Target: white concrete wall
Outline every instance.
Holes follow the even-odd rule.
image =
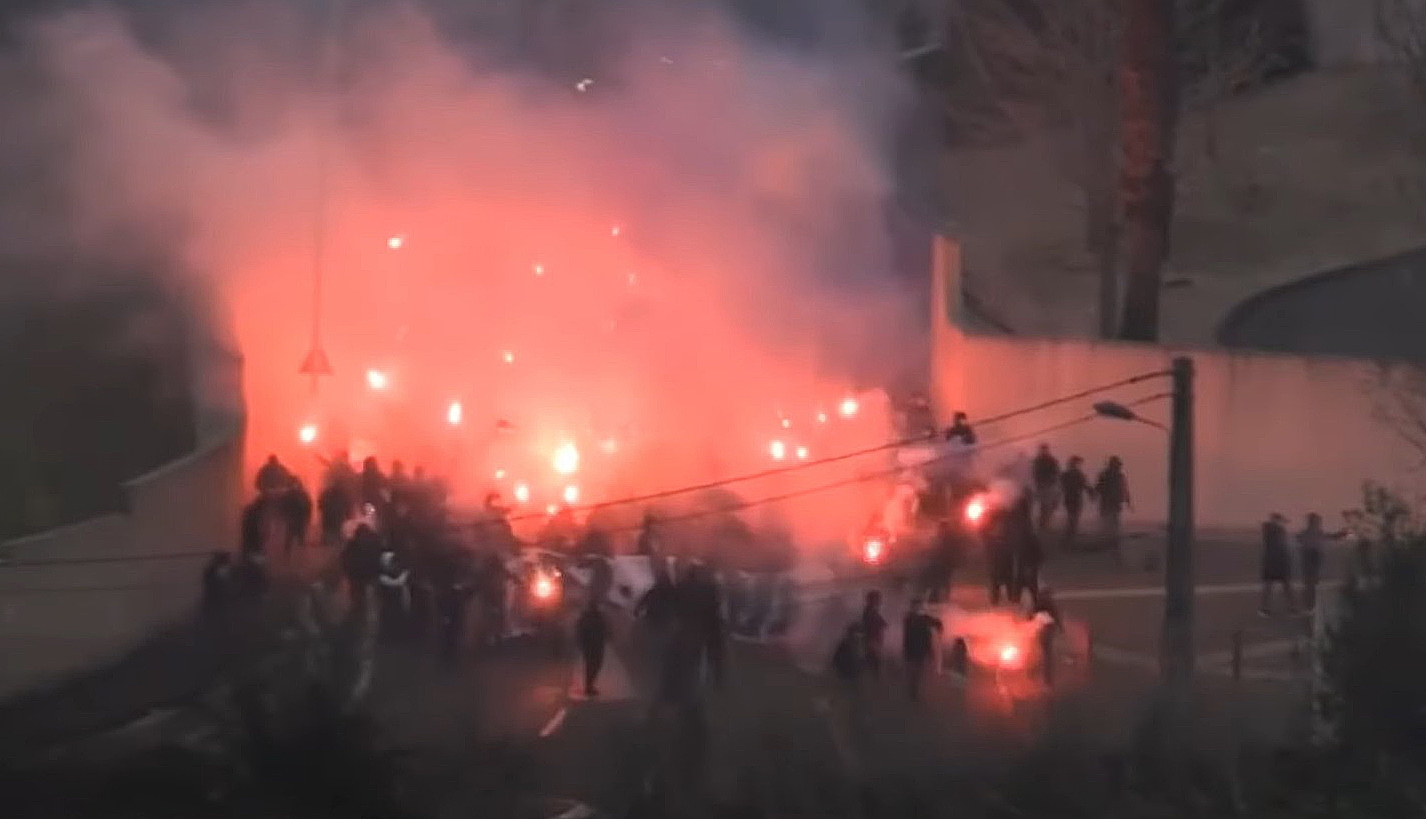
[[[962,408],[973,418],[993,416],[1141,374],[1165,370],[1175,354],[1187,354],[1195,360],[1195,497],[1197,521],[1201,527],[1240,529],[1258,524],[1269,512],[1281,512],[1297,522],[1307,511],[1318,511],[1331,519],[1360,503],[1362,482],[1369,479],[1405,487],[1416,480],[1415,458],[1376,413],[1376,366],[1372,362],[1210,350],[1175,350],[1156,346],[1092,341],[973,336],[951,323],[947,311],[938,311],[933,382],[939,416]],[[1145,424],[1100,419],[1030,439],[996,454],[1030,453],[1042,439],[1062,458],[1079,453],[1095,471],[1110,454],[1124,458],[1139,522],[1157,525],[1167,518],[1167,434]],[[1024,434],[1090,414],[1094,401],[1108,399],[1123,403],[1170,390],[1168,378],[1157,378],[980,429],[983,442]],[[1140,408],[1142,415],[1166,423],[1170,415],[1167,400]],[[942,253],[941,276],[954,280],[955,253]],[[937,288],[942,295],[955,291],[949,283]]]
[[[128,510],[7,542],[0,551],[0,697],[42,685],[117,659],[157,630],[191,614],[197,599],[201,572],[207,555],[217,548],[232,548],[236,541],[243,482],[243,427],[240,360],[208,351],[195,358],[198,447],[193,453],[125,484]],[[158,560],[124,559],[157,554],[183,556]]]

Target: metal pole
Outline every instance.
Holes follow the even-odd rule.
[[[1193,625],[1194,615],[1193,522],[1193,361],[1186,357],[1178,357],[1172,363],[1172,411],[1169,462],[1169,491],[1168,532],[1165,565],[1165,605],[1161,649],[1161,679],[1175,695],[1186,698],[1191,688],[1194,669]]]

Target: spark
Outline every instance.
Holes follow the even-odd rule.
[[[674,61],[670,57],[666,56],[659,56],[659,62],[666,65],[673,65]]]
[[[634,286],[637,281],[637,276],[634,272],[629,272],[626,278],[628,286]]]
[[[564,503],[568,505],[574,505],[579,502],[580,492],[578,485],[569,485],[564,488],[562,495]]]
[[[786,455],[786,447],[784,442],[780,440],[773,440],[769,447],[769,453],[774,460],[783,460]]]
[[[502,352],[502,358],[505,364],[513,364],[515,359],[514,352],[507,350]]]
[[[587,91],[593,84],[594,80],[590,78],[584,78],[575,84],[575,88],[582,93]]]
[[[459,425],[463,418],[463,407],[460,401],[454,401],[449,406],[447,410],[446,417],[447,422],[452,426]]]
[[[818,423],[826,423],[828,420],[828,416],[826,412],[820,412],[820,410],[817,414],[816,419]]]
[[[316,441],[319,431],[318,426],[314,423],[306,423],[299,428],[298,435],[300,442],[305,445],[311,445]]]
[[[375,369],[369,369],[366,373],[366,378],[368,386],[373,390],[385,390],[389,384],[389,379],[386,373]]]
[[[526,483],[521,482],[515,484],[512,488],[512,493],[517,502],[522,503],[527,503],[530,499],[530,488]]]
[[[404,236],[396,235],[387,239],[387,245],[389,249],[396,250],[403,248],[406,240]]]
[[[556,591],[554,581],[547,575],[543,573],[538,573],[532,585],[533,594],[540,600],[545,601],[550,599],[554,596]]]
[[[848,397],[841,402],[839,409],[841,415],[845,418],[850,418],[855,416],[858,412],[860,408],[859,403],[855,397]]]
[[[620,236],[622,230],[620,226],[616,225],[611,228],[611,236],[616,237]]]
[[[618,440],[611,438],[604,440],[601,444],[601,449],[605,454],[612,455],[618,452]]]
[[[796,449],[796,457],[800,460],[806,460],[809,455],[809,449],[805,446],[798,446]]]
[[[538,276],[543,276],[545,273],[545,266],[539,263],[535,263],[532,268],[535,275]]]
[[[790,419],[784,417],[780,421],[782,428],[787,429],[791,427],[792,423]]]
[[[504,479],[506,475],[506,471],[503,469],[496,469],[494,473],[494,478],[496,481],[500,481]]]
[[[553,455],[552,464],[556,473],[562,475],[572,475],[578,471],[580,462],[580,453],[573,443],[565,443],[558,448]]]
[[[556,515],[559,510],[559,506],[555,504],[549,504],[546,508],[546,512],[548,516],[552,517]]]

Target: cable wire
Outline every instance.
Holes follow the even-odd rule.
[[[936,439],[937,433],[907,438],[841,454],[762,470],[733,477],[586,505],[563,507],[569,511],[585,513],[617,506],[641,503],[729,486],[848,460]],[[1170,371],[1165,370],[1142,374],[1053,399],[1042,403],[974,421],[975,425],[993,424],[1111,390],[1170,375]],[[541,519],[547,516],[541,513],[525,513],[507,519],[512,523]]]
[[[579,507],[566,507],[572,511],[588,511],[661,499],[789,473],[801,469],[843,461],[869,454],[927,441],[928,437],[916,437],[812,461],[764,470],[727,479],[635,496]],[[942,455],[914,465],[903,465],[809,488],[739,503],[720,509],[661,518],[663,522],[754,507],[891,476],[949,459],[958,455]],[[94,557],[18,559],[0,559],[0,568],[160,561],[208,558],[212,552],[183,552]],[[1167,371],[1144,374],[980,420],[978,424],[996,423],[1110,390],[1166,375]],[[1097,418],[1098,414],[1090,414],[1028,433],[977,445],[974,452],[996,448],[1050,433]],[[1164,392],[1126,403],[1130,407],[1169,397],[1171,393]],[[511,523],[548,518],[545,514],[530,513],[506,519]],[[624,527],[610,532],[637,531],[639,527]]]

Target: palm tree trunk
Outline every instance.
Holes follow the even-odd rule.
[[[1127,340],[1152,341],[1158,337],[1162,269],[1168,254],[1174,199],[1173,159],[1177,114],[1177,71],[1173,48],[1174,0],[1122,0],[1125,24],[1119,75],[1123,160],[1120,185],[1124,216],[1123,242],[1126,282],[1121,337]]]

